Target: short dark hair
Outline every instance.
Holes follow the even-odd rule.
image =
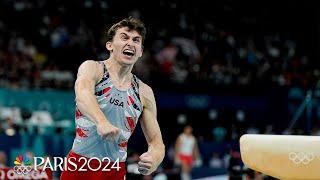
[[[146,33],[146,29],[144,23],[140,20],[136,18],[130,16],[130,17],[124,19],[113,25],[112,26],[107,32],[107,41],[112,41],[114,36],[115,36],[117,30],[123,27],[128,27],[130,32],[132,30],[133,30],[137,31],[142,38],[142,44],[143,44],[145,39]]]

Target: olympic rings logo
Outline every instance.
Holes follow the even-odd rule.
[[[15,172],[20,175],[23,174],[25,175],[31,172],[32,170],[32,166],[14,166],[14,172]]]
[[[294,152],[290,152],[292,153],[289,153],[289,158],[293,163],[297,164],[301,164],[301,163],[305,165],[309,164],[311,161],[315,159],[315,155],[313,153],[297,152],[299,153]]]

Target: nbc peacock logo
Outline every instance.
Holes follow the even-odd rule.
[[[17,156],[14,162],[14,170],[17,174],[21,175],[22,174],[29,174],[27,173],[31,172],[32,168],[31,164],[32,164],[30,160],[27,155],[20,155],[18,156]]]

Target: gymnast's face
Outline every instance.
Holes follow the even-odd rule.
[[[191,135],[193,130],[191,126],[186,126],[184,129],[185,134]]]
[[[142,43],[142,38],[140,34],[136,31],[135,30],[131,30],[130,31],[128,27],[122,27],[117,30],[115,35],[112,40],[113,41],[109,41],[106,43],[106,47],[110,52],[110,56],[121,64],[124,65],[134,65],[135,62],[141,57],[143,52]]]

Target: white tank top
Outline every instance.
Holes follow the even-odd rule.
[[[193,153],[193,149],[195,144],[195,140],[193,136],[188,136],[184,134],[183,134],[181,135],[180,136],[180,144],[181,142],[180,149],[180,153],[186,155],[192,155]]]

